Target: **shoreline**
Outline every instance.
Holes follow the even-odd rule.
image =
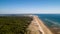
[[[42,20],[40,20],[38,16],[34,16],[35,18],[38,22],[42,28],[44,32],[44,34],[53,34],[48,27],[44,24]]]
[[[41,21],[37,15],[30,15],[28,16],[33,17],[33,20],[29,26],[29,28],[33,33],[34,34],[33,30],[34,32],[35,30],[39,32],[36,33],[43,34],[53,34],[51,30],[44,24],[42,20]],[[31,34],[32,34],[32,33],[31,32]]]

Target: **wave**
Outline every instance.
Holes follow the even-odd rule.
[[[46,18],[45,17],[45,21],[51,22],[52,23],[56,25],[59,25],[60,27],[60,24],[59,23]]]

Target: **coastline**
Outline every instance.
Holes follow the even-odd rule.
[[[33,17],[33,20],[29,26],[28,28],[31,30],[31,34],[35,34],[34,31],[38,31],[36,34],[38,33],[38,34],[41,34],[42,33],[42,34],[54,34],[50,31],[50,29],[43,23],[43,21],[39,19],[39,17],[37,15],[31,15]],[[38,30],[39,30],[39,31]]]
[[[42,20],[40,20],[38,16],[34,16],[35,18],[38,22],[42,28],[44,32],[44,34],[53,34],[47,26],[45,25],[44,24]]]

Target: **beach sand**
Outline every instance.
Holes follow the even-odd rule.
[[[29,34],[53,34],[44,24],[38,17],[39,16],[33,16],[33,20],[27,29],[30,31]]]

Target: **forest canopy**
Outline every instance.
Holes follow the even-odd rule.
[[[24,34],[26,31],[26,29],[30,23],[33,19],[31,17],[23,16],[0,16],[0,34]]]

